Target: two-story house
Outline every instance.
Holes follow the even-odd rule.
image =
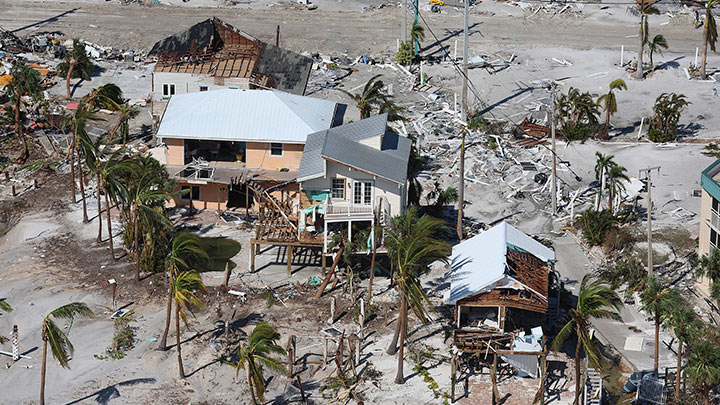
[[[407,203],[407,170],[412,141],[387,128],[387,114],[383,114],[309,134],[298,172],[297,180],[300,185],[302,213],[306,216],[307,221],[300,220],[300,224],[322,221],[326,242],[328,228],[337,225],[343,226],[347,223],[348,235],[351,240],[353,225],[358,222],[372,229],[375,212],[379,212],[381,221],[386,223],[392,217],[403,213]]]
[[[152,113],[156,120],[160,119],[170,97],[176,94],[180,94],[226,88],[247,89],[276,89],[298,95],[304,94],[313,61],[307,57],[261,41],[216,18],[210,18],[194,25],[186,30],[161,40],[154,45],[148,55],[158,59],[153,72],[152,83]]]
[[[181,189],[185,190],[175,202],[178,206],[191,204],[197,209],[221,209],[247,206],[247,190],[243,185],[248,178],[275,183],[294,183],[298,171],[308,135],[327,130],[342,123],[342,110],[335,102],[271,90],[242,90],[224,89],[205,92],[178,94],[171,98],[160,123],[156,136],[165,147],[165,163],[170,176],[177,180]]]

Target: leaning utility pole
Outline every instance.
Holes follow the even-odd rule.
[[[464,31],[463,54],[463,78],[461,119],[463,122],[467,122],[469,112],[468,103],[468,52],[468,40],[469,36],[468,31],[469,1],[470,0],[464,0]]]
[[[652,276],[653,268],[652,236],[651,213],[652,202],[651,199],[651,190],[652,186],[651,173],[653,170],[657,170],[659,174],[660,166],[657,166],[639,170],[639,177],[643,173],[647,173],[647,224],[647,233],[648,255],[648,277]]]

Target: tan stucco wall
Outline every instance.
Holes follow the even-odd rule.
[[[165,137],[164,141],[167,146],[166,155],[166,160],[168,165],[184,165],[184,144],[182,139],[166,138]]]
[[[303,144],[284,144],[283,149],[283,156],[276,157],[270,155],[270,144],[262,142],[247,142],[247,151],[246,164],[248,168],[260,168],[274,171],[281,168],[286,168],[292,171],[298,170],[300,163],[304,146]]]
[[[708,255],[710,252],[710,227],[708,224],[710,220],[712,203],[712,197],[702,188],[699,230],[699,239],[698,254],[699,256]],[[698,290],[708,297],[710,293],[710,285],[708,277],[699,277],[697,283]]]
[[[225,184],[212,183],[204,184],[191,184],[186,182],[178,181],[178,185],[174,192],[178,192],[181,190],[181,186],[200,186],[200,200],[193,200],[193,208],[200,209],[222,210],[226,209],[228,194],[228,186]],[[180,197],[176,197],[167,205],[172,206],[188,206],[190,201],[181,199]]]

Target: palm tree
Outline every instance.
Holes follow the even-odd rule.
[[[596,156],[595,175],[596,180],[601,181],[601,185],[596,202],[596,211],[600,209],[600,197],[605,189],[605,184],[606,174],[612,166],[617,164],[613,161],[614,155],[604,155],[599,152],[596,152]]]
[[[126,175],[134,170],[134,162],[130,159],[125,159],[126,150],[120,149],[104,153],[104,148],[96,158],[96,172],[98,187],[98,215],[101,220],[100,199],[100,190],[102,189],[104,195],[106,210],[106,215],[110,253],[112,258],[115,259],[111,216],[111,202],[117,202],[120,196],[125,196],[128,194],[127,185],[124,179]],[[101,226],[102,221],[100,220],[98,231],[98,241],[101,241]]]
[[[341,91],[350,97],[356,102],[357,106],[360,111],[361,119],[364,119],[370,117],[373,106],[379,105],[388,100],[389,98],[382,90],[384,86],[383,81],[379,79],[382,75],[378,74],[370,78],[364,87],[362,92],[358,94],[351,93],[341,89]]]
[[[139,111],[127,103],[123,103],[118,111],[120,112],[120,117],[117,123],[111,130],[108,137],[108,143],[112,143],[114,141],[115,135],[119,133],[123,144],[127,143],[127,138],[129,134],[129,121],[138,115]]]
[[[649,55],[651,69],[655,68],[654,67],[653,60],[653,55],[656,51],[662,56],[662,49],[668,49],[668,44],[666,40],[662,34],[658,34],[648,43]]]
[[[706,277],[710,280],[711,288],[711,292],[715,292],[719,289],[715,286],[720,285],[720,250],[714,248],[710,254],[700,257],[696,271],[697,275],[701,277]],[[714,297],[720,306],[720,296],[714,296]]]
[[[623,79],[615,79],[610,84],[608,93],[601,95],[598,99],[598,104],[603,104],[606,113],[605,134],[606,138],[609,137],[609,132],[610,118],[617,110],[617,100],[615,95],[614,90],[627,90],[627,85]]]
[[[282,374],[286,374],[286,371],[280,362],[268,356],[273,353],[281,355],[287,355],[286,351],[275,342],[281,337],[268,322],[261,322],[253,329],[248,338],[248,343],[238,348],[237,353],[239,357],[236,367],[236,375],[242,367],[245,370],[249,389],[251,394],[253,404],[257,404],[256,394],[259,399],[260,403],[264,403],[265,381],[262,370],[263,365]]]
[[[91,75],[95,69],[95,66],[88,56],[85,47],[84,43],[77,39],[73,39],[73,46],[72,50],[66,53],[64,61],[58,64],[57,69],[60,74],[66,76],[66,82],[67,98],[71,99],[70,80],[72,78],[79,78],[83,80],[90,80]]]
[[[580,371],[581,365],[580,361],[581,349],[585,351],[590,362],[595,365],[599,365],[599,356],[590,335],[591,318],[605,318],[621,321],[619,313],[622,306],[622,302],[616,291],[612,289],[603,281],[598,279],[592,280],[591,275],[587,274],[583,277],[578,294],[577,307],[570,309],[569,320],[557,334],[552,345],[552,351],[558,352],[563,344],[574,330],[577,337],[577,343],[575,353],[575,405],[578,405],[581,391],[581,376]]]
[[[0,311],[9,312],[13,311],[13,309],[11,305],[4,300],[6,299],[0,299]],[[8,340],[6,336],[0,334],[0,343],[3,343]]]
[[[393,219],[393,226],[386,229],[385,244],[390,258],[396,270],[396,280],[400,295],[399,309],[400,313],[396,332],[399,327],[398,362],[398,368],[395,383],[400,384],[404,383],[403,367],[404,355],[404,345],[407,332],[408,309],[411,309],[424,325],[428,320],[428,312],[431,304],[419,280],[420,275],[426,271],[430,263],[437,261],[447,263],[451,248],[447,242],[436,238],[437,234],[445,229],[444,221],[427,215],[417,218],[417,207],[411,207],[406,213]],[[393,353],[398,339],[394,338],[387,353]]]
[[[701,387],[705,405],[709,405],[709,392],[711,387],[716,384],[720,383],[720,349],[709,341],[702,341],[690,347],[690,355],[688,361],[688,365],[685,371],[686,377],[695,384]]]
[[[718,38],[718,34],[716,24],[712,10],[717,5],[719,0],[708,0],[706,3],[706,8],[705,21],[703,33],[703,44],[704,46],[702,55],[701,70],[701,77],[706,80],[706,64],[708,45],[709,45],[712,51],[716,53],[716,43]]]
[[[173,195],[162,188],[158,188],[156,173],[146,170],[138,181],[134,181],[129,190],[128,203],[130,204],[134,233],[134,247],[136,255],[136,278],[139,282],[140,266],[140,241],[139,239],[141,222],[147,224],[151,223],[164,225],[168,227],[172,224],[162,212],[158,212],[155,208],[158,204],[162,204]]]
[[[83,223],[89,222],[87,212],[87,208],[85,194],[85,183],[84,170],[82,162],[83,155],[90,152],[92,143],[87,133],[86,126],[88,121],[98,119],[94,114],[86,109],[82,102],[73,115],[70,124],[73,131],[73,138],[71,143],[71,147],[77,155],[78,163],[78,170],[79,186],[83,210]]]
[[[40,100],[42,91],[40,74],[35,70],[22,61],[13,63],[10,73],[12,79],[6,89],[7,94],[11,102],[14,106],[14,127],[17,139],[22,143],[23,150],[22,154],[17,161],[24,162],[29,156],[29,150],[24,132],[23,123],[23,115],[21,111],[23,104],[22,96],[27,95],[33,100]]]
[[[625,168],[616,164],[611,167],[607,174],[609,194],[608,209],[612,214],[613,210],[613,201],[616,195],[620,193],[625,191],[625,187],[622,181],[630,181],[629,177],[627,176]]]
[[[202,247],[198,236],[185,232],[179,232],[173,236],[169,254],[166,260],[169,284],[166,318],[166,325],[160,343],[161,350],[167,350],[167,336],[169,331],[172,309],[172,305],[175,294],[174,289],[176,276],[180,273],[191,269],[193,266],[210,259],[207,253]]]
[[[675,395],[676,401],[680,401],[680,391],[683,350],[683,345],[692,340],[702,329],[702,323],[698,318],[696,313],[689,306],[680,306],[673,311],[669,319],[669,323],[673,330],[678,341],[676,382],[675,383]]]
[[[199,274],[194,270],[189,271],[184,271],[178,274],[171,280],[173,295],[173,300],[175,304],[176,344],[180,377],[185,379],[181,350],[181,342],[180,319],[188,326],[187,310],[191,312],[193,308],[204,309],[206,308],[195,294],[198,291],[205,291],[205,286]]]
[[[92,317],[93,313],[86,304],[79,302],[74,302],[60,307],[54,310],[43,319],[41,336],[43,341],[43,356],[41,372],[40,405],[45,405],[44,397],[46,373],[47,351],[48,342],[49,342],[53,356],[63,368],[69,369],[69,360],[74,352],[74,348],[67,335],[62,329],[55,324],[52,318],[61,318],[65,319],[79,316],[84,317]]]
[[[662,284],[657,278],[651,277],[646,281],[644,290],[640,294],[642,305],[642,309],[651,315],[655,325],[654,371],[658,372],[659,352],[659,334],[660,326],[670,319],[671,315],[677,308],[680,302],[679,293],[676,289]]]
[[[656,100],[653,110],[653,116],[650,123],[651,131],[649,131],[649,137],[656,142],[665,142],[674,140],[677,135],[677,126],[682,112],[691,102],[687,101],[685,95],[673,93],[662,93]],[[652,131],[657,131],[661,136],[659,139],[652,136]]]
[[[424,40],[425,36],[425,32],[423,27],[415,21],[411,29],[410,36],[412,41],[414,45],[414,54],[416,57],[419,53],[420,47],[420,43]]]

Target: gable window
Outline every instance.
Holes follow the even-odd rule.
[[[332,199],[345,200],[345,179],[340,178],[336,178],[332,180],[332,186],[331,195]]]
[[[181,186],[181,199],[184,200],[200,200],[200,187],[198,186]]]
[[[283,156],[283,144],[281,143],[271,143],[270,146],[270,156]]]
[[[164,97],[168,97],[174,95],[175,93],[175,84],[163,84],[163,95]]]
[[[208,85],[200,85],[199,87],[199,91],[201,92],[208,91]]]

